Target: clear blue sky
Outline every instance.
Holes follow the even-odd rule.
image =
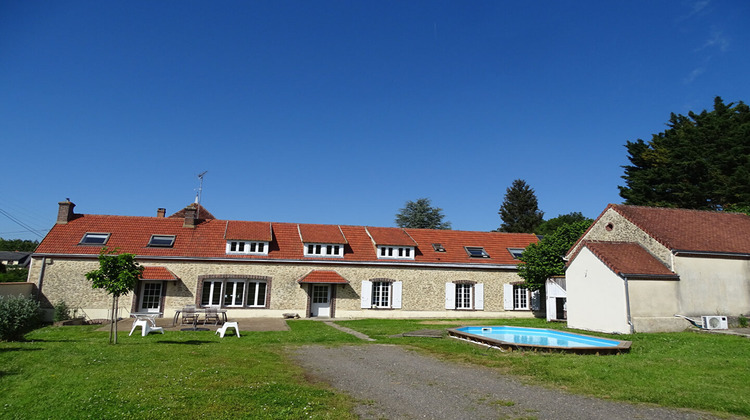
[[[663,131],[670,114],[710,109],[717,94],[727,102],[750,101],[750,1],[733,1],[400,1],[0,1],[0,136],[4,193],[0,194],[0,238],[42,239],[25,228],[46,232],[54,224],[58,202],[69,196],[82,214],[155,215],[159,206],[171,214],[195,200],[199,173],[206,171],[201,202],[219,219],[394,226],[394,216],[407,200],[429,197],[456,229],[488,231],[501,225],[497,212],[513,179],[524,179],[535,191],[546,218],[577,211],[594,218],[611,202],[621,202],[618,191],[627,157],[624,143]]]

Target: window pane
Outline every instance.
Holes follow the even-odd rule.
[[[247,286],[248,290],[247,295],[247,304],[248,306],[252,306],[257,305],[257,298],[256,294],[257,288],[257,282],[248,282]]]
[[[257,285],[257,291],[258,289],[257,297],[258,295],[257,300],[255,304],[259,306],[263,306],[265,305],[266,293],[266,288],[267,286],[265,282],[259,282]]]
[[[258,252],[263,253],[264,251],[264,249],[265,243],[261,242],[262,243],[258,243],[257,253]]]

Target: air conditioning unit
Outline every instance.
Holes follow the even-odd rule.
[[[708,329],[728,329],[728,322],[726,316],[719,316],[713,315],[711,316],[701,316],[702,320],[703,328]]]

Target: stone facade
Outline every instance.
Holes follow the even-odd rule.
[[[297,282],[313,270],[334,270],[350,283],[343,285],[332,285],[335,289],[333,307],[335,318],[356,317],[397,318],[424,317],[531,317],[531,311],[504,311],[503,306],[503,285],[522,281],[514,269],[500,269],[485,267],[448,268],[438,267],[400,266],[369,264],[323,264],[319,263],[206,261],[140,260],[141,265],[166,267],[180,280],[163,282],[162,312],[165,317],[171,317],[175,311],[189,304],[200,305],[201,282],[205,279],[228,278],[235,276],[253,277],[269,279],[267,308],[228,308],[228,317],[274,317],[286,313],[298,313],[301,317],[309,316],[309,286]],[[98,268],[98,260],[91,258],[35,258],[32,262],[29,279],[39,286],[49,306],[63,300],[72,308],[79,308],[91,318],[107,318],[112,299],[105,292],[91,288],[91,284],[85,277],[85,273]],[[403,282],[402,305],[401,309],[361,309],[361,296],[362,280],[386,279]],[[462,281],[481,283],[484,287],[484,310],[445,310],[446,283]],[[120,297],[118,316],[127,317],[136,306],[138,289],[135,294]],[[41,286],[39,280],[44,259],[44,274]]]

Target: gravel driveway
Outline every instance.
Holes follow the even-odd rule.
[[[335,347],[307,346],[294,350],[292,357],[314,378],[328,383],[335,388],[346,392],[360,402],[355,412],[363,419],[454,419],[460,418],[483,419],[660,419],[707,419],[715,417],[698,412],[608,401],[522,384],[511,377],[502,375],[490,369],[444,362],[395,345],[368,344],[370,345]]]

